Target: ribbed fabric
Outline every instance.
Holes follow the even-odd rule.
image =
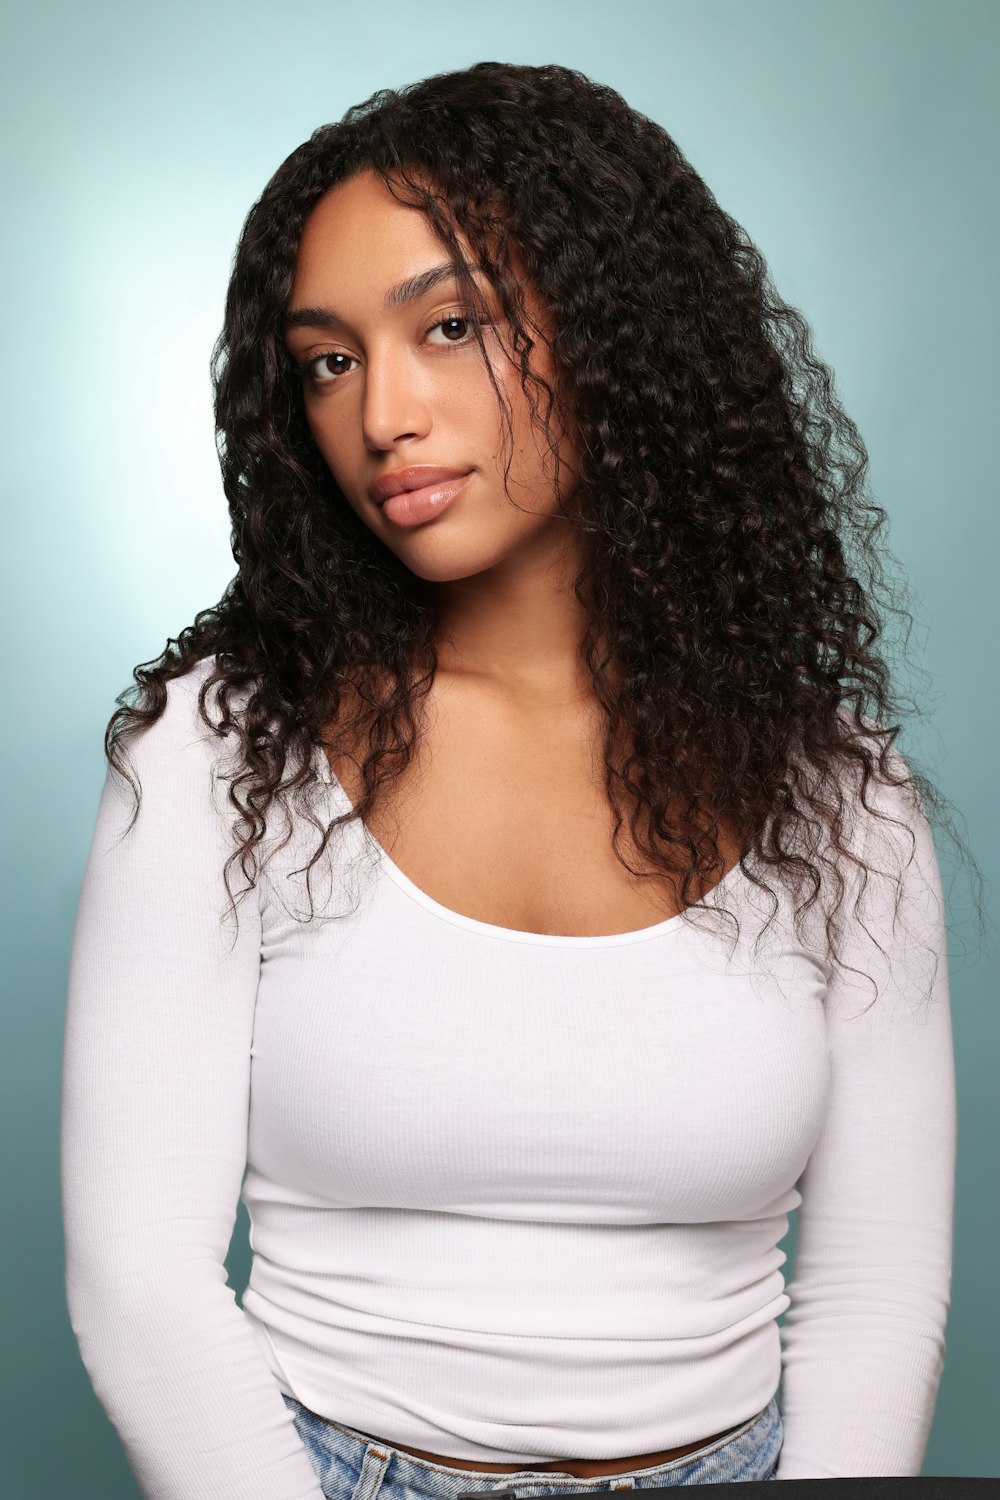
[[[122,839],[133,800],[109,773],[100,801],[73,938],[63,1066],[62,1177],[69,1313],[84,1364],[146,1496],[158,1500],[321,1500],[321,1489],[280,1392],[361,1432],[464,1459],[508,1463],[627,1457],[685,1444],[745,1421],[779,1392],[785,1433],[777,1478],[919,1474],[942,1370],[951,1275],[956,1110],[943,903],[931,829],[882,787],[877,802],[911,827],[916,843],[895,925],[893,879],[871,878],[858,922],[849,867],[843,963],[877,979],[879,994],[823,957],[822,922],[798,939],[789,896],[755,952],[772,901],[738,867],[707,897],[705,911],[613,937],[560,937],[507,930],[449,911],[418,889],[355,822],[335,836],[311,878],[317,910],[343,919],[307,923],[304,873],[319,833],[302,815],[231,922],[221,871],[233,845],[225,774],[230,748],[199,721],[196,699],[210,661],[171,685],[165,714],[129,747],[143,793],[137,825]],[[240,1307],[223,1266],[241,1190],[252,1223],[253,1271]],[[858,814],[857,846],[888,872],[907,862],[910,833]],[[319,806],[328,818],[351,805],[318,751]],[[795,1275],[786,1287],[778,1243],[798,1209]]]

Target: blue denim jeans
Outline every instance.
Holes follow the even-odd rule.
[[[625,1473],[585,1479],[527,1468],[511,1473],[457,1469],[423,1460],[312,1412],[294,1398],[282,1393],[317,1475],[326,1500],[458,1500],[458,1496],[472,1492],[486,1496],[506,1490],[517,1500],[533,1500],[537,1497],[713,1483],[768,1480],[774,1477],[784,1433],[777,1398],[731,1433],[684,1456],[653,1467],[635,1469]]]

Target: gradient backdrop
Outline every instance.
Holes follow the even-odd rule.
[[[246,211],[280,161],[316,127],[376,90],[485,59],[571,65],[616,88],[666,129],[766,256],[781,295],[804,311],[870,452],[872,492],[891,515],[890,544],[909,582],[915,625],[904,686],[925,708],[924,721],[900,740],[951,797],[986,878],[995,882],[998,837],[996,624],[997,488],[990,419],[996,413],[998,112],[989,92],[997,71],[1000,6],[985,0],[627,0],[509,0],[496,12],[446,0],[358,2],[22,3],[5,9],[2,107],[5,113],[3,403],[6,822],[2,1122],[6,1167],[0,1277],[5,1356],[0,1367],[0,1491],[11,1500],[133,1500],[139,1492],[79,1360],[65,1308],[58,1152],[59,1081],[67,963],[77,895],[104,772],[102,735],[118,692],[200,609],[216,601],[234,570],[213,441],[207,358],[220,324],[231,255]],[[938,843],[953,922],[952,983],[959,1090],[959,1150],[954,1281],[946,1366],[924,1473],[1000,1476],[1000,1348],[996,938],[983,949],[970,918],[975,887]],[[242,1207],[227,1265],[237,1293],[246,1283],[248,1256]]]

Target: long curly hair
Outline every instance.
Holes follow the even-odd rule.
[[[306,425],[302,389],[281,335],[301,231],[311,210],[331,187],[368,168],[401,200],[420,208],[452,259],[486,369],[478,297],[455,230],[460,228],[498,295],[533,418],[555,452],[549,418],[554,408],[571,421],[580,469],[567,517],[579,530],[585,564],[574,586],[588,622],[582,650],[605,721],[604,766],[617,858],[623,817],[652,870],[679,879],[681,911],[697,908],[696,884],[724,871],[718,838],[722,821],[739,831],[742,869],[757,885],[766,866],[797,895],[796,921],[831,880],[836,896],[825,922],[829,956],[839,962],[836,915],[844,893],[843,858],[868,871],[847,840],[849,768],[866,809],[869,782],[901,788],[941,823],[944,796],[893,748],[900,710],[879,645],[885,611],[910,619],[885,582],[884,511],[865,494],[868,455],[798,312],[777,296],[762,257],[661,126],[576,69],[483,62],[374,95],[315,132],[282,163],[247,216],[235,256],[222,331],[212,355],[216,424],[237,572],[217,605],[202,610],[154,662],[137,666],[105,733],[106,757],[139,796],[118,742],[160,717],[170,681],[213,657],[199,696],[200,715],[218,735],[237,735],[238,770],[229,787],[236,846],[224,869],[239,861],[249,892],[259,875],[269,807],[317,782],[316,747],[340,756],[363,744],[360,799],[324,827],[306,876],[340,823],[366,818],[383,788],[409,764],[419,731],[418,704],[435,678],[437,613],[425,587],[358,518],[338,488]],[[554,388],[529,368],[532,336],[512,251],[551,320]],[[206,714],[208,691],[215,689],[220,718]]]

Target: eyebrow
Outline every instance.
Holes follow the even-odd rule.
[[[384,296],[383,305],[388,310],[420,298],[443,281],[455,278],[455,268],[451,262],[446,262],[430,268],[391,287]],[[298,327],[332,327],[347,322],[330,306],[312,306],[292,309],[284,315],[283,328],[287,330]],[[469,262],[462,262],[470,272],[476,268]]]

